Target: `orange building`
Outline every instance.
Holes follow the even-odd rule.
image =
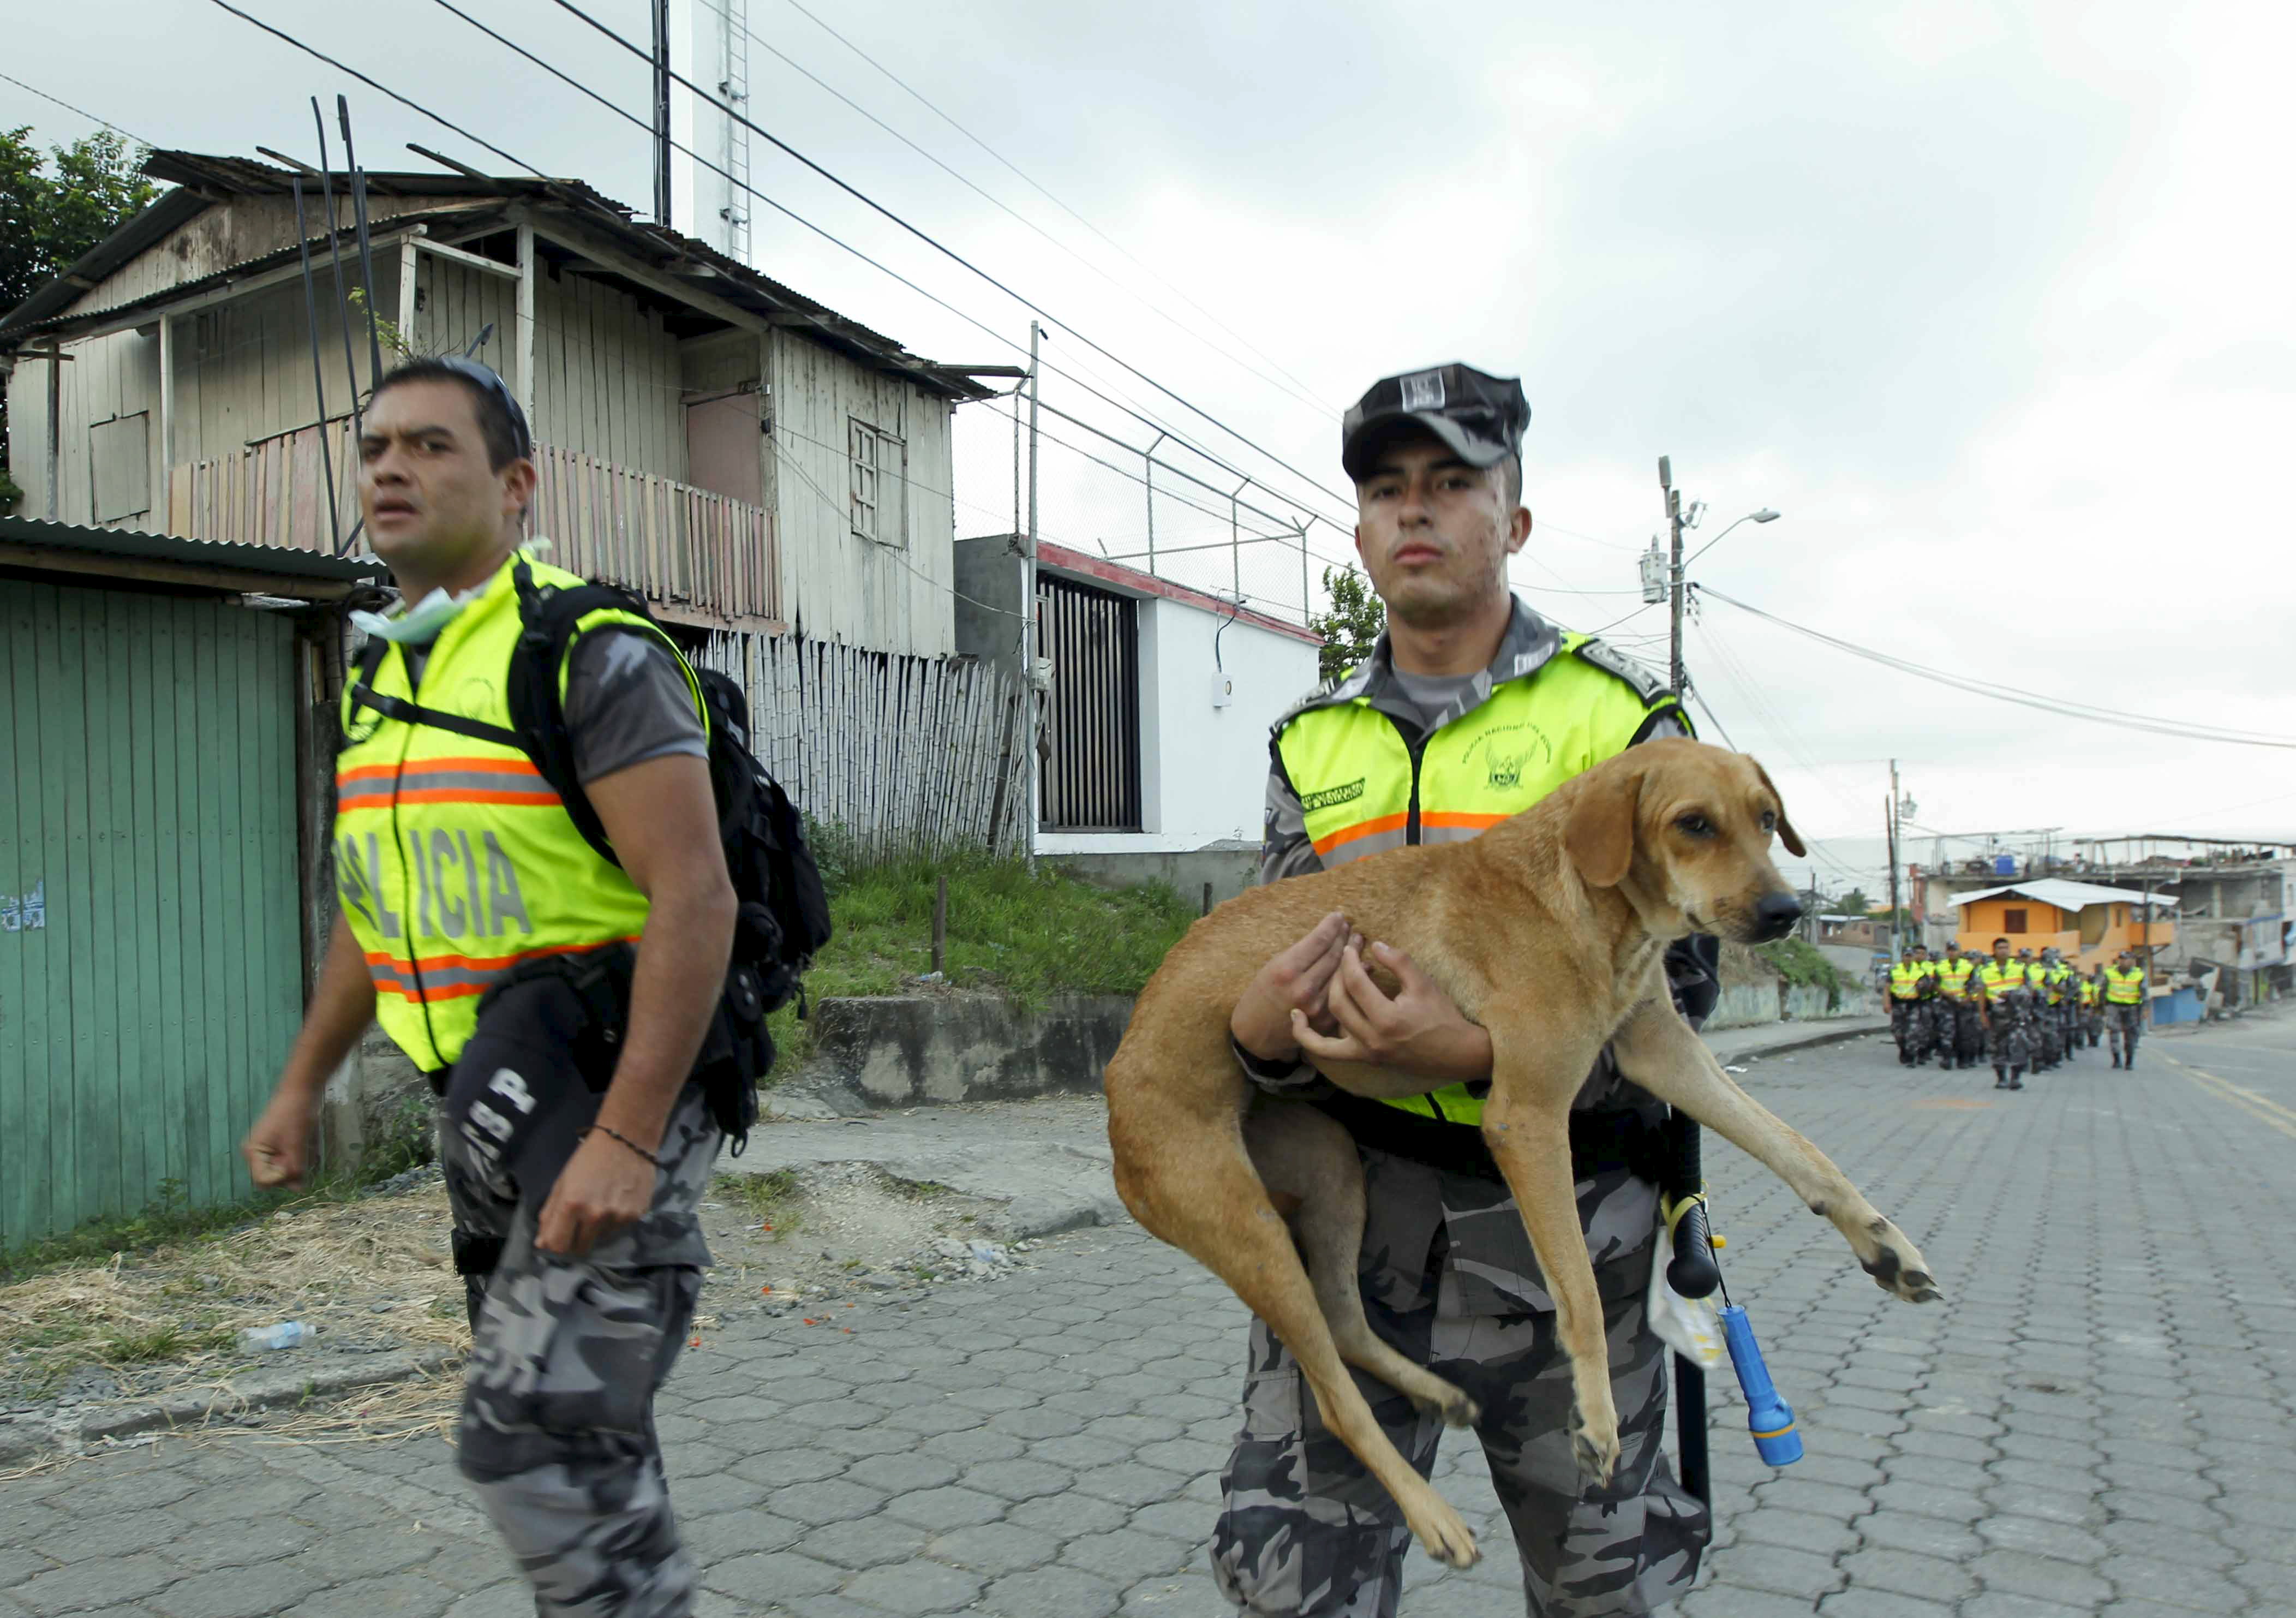
[[[1964,950],[1989,955],[1994,939],[2006,937],[2011,950],[2054,949],[2084,974],[2131,949],[2149,966],[2148,955],[2175,941],[2177,903],[2174,898],[2059,879],[2042,879],[1957,895],[1950,901],[1961,910],[1956,940]]]

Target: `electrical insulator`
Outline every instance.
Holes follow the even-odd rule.
[[[1669,599],[1668,563],[1660,547],[1658,539],[1653,536],[1649,550],[1639,558],[1642,599],[1646,603],[1660,603]]]

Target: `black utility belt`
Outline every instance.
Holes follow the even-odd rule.
[[[1464,1174],[1503,1184],[1505,1180],[1477,1126],[1442,1121],[1379,1102],[1343,1094],[1313,1102],[1340,1122],[1361,1146],[1445,1171]],[[1573,1180],[1585,1180],[1601,1173],[1625,1170],[1658,1184],[1666,1180],[1668,1157],[1665,1138],[1658,1125],[1640,1113],[1628,1110],[1575,1111],[1569,1116]]]

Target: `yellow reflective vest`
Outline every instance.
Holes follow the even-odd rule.
[[[1932,975],[1932,964],[1901,961],[1890,967],[1890,997],[1900,1000],[1914,1000],[1921,997],[1923,980]]]
[[[1934,963],[1934,973],[1938,980],[1939,992],[1946,998],[1956,1000],[1965,998],[1969,980],[1976,969],[1974,962],[1965,957]]]
[[[2094,978],[2084,977],[2079,980],[2079,1004],[2085,1008],[2094,1006],[2099,999],[2099,985]]]
[[[1664,719],[1692,729],[1667,686],[1584,634],[1565,634],[1556,650],[1533,670],[1494,685],[1489,698],[1413,746],[1397,720],[1375,708],[1352,678],[1284,716],[1275,727],[1275,752],[1302,807],[1308,834],[1324,867],[1399,847],[1464,841],[1531,807],[1561,784],[1639,740]],[[1419,1096],[1388,1100],[1388,1105],[1439,1121],[1479,1125],[1482,1102],[1460,1084]]]
[[[2106,1003],[2113,1005],[2139,1005],[2145,999],[2146,973],[2141,968],[2121,969],[2110,966],[2103,968]]]
[[[2023,964],[2013,960],[2000,962],[1988,959],[1979,967],[1975,980],[1981,993],[1988,998],[2008,992],[2020,990],[2024,987],[2025,971]]]
[[[360,701],[356,679],[343,695],[334,849],[341,911],[364,954],[376,992],[377,1020],[394,1042],[423,1071],[450,1068],[474,1031],[479,998],[515,965],[538,956],[577,952],[639,937],[649,903],[622,870],[592,849],[531,759],[517,746],[390,717]],[[393,645],[373,672],[373,692],[508,731],[507,672],[521,627],[512,561],[442,630],[413,684],[402,651]],[[634,614],[608,609],[581,618],[576,635],[614,621],[660,632]],[[584,582],[578,575],[529,561],[537,585],[570,587]],[[708,721],[696,683],[696,709]]]

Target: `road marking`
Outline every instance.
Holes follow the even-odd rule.
[[[2185,1063],[2173,1056],[2155,1053],[2182,1072],[2197,1088],[2233,1105],[2279,1132],[2296,1140],[2296,1114],[2276,1103],[2235,1085],[2213,1073]]]

